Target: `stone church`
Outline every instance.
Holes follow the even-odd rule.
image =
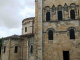
[[[80,60],[80,0],[35,0],[35,17],[27,18],[22,21],[22,35],[14,35],[4,38],[3,39],[1,51],[1,59],[4,60]]]

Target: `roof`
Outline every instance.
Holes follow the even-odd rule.
[[[16,39],[20,39],[22,38],[18,36],[20,35],[11,35],[13,36],[9,36],[2,39],[6,39],[9,38]]]
[[[20,35],[20,37],[27,37],[34,36],[34,33],[28,33],[30,34]]]
[[[20,35],[14,35],[3,38],[3,39],[7,39],[11,38],[12,39],[22,39],[22,37],[30,37],[35,35],[32,33],[28,33],[30,34]]]
[[[29,20],[33,19],[34,21],[35,17],[29,17],[31,18],[27,18],[22,21],[22,24],[25,20]]]

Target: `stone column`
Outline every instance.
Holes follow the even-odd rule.
[[[58,12],[56,8],[56,20],[58,20]]]
[[[70,10],[71,10],[70,8],[68,14],[69,12],[69,19],[71,19],[70,16]]]
[[[50,9],[50,21],[52,21],[52,9]]]
[[[62,17],[64,21],[64,11],[62,7]]]

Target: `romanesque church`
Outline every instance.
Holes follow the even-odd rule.
[[[14,35],[6,37],[2,39],[1,58],[3,60],[80,60],[80,0],[35,0],[35,17],[27,18],[22,21],[22,35]]]

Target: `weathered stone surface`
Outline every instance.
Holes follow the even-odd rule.
[[[63,60],[63,51],[69,51],[69,59],[72,60],[80,60],[80,1],[78,0],[64,0],[66,1],[62,0],[36,0],[35,3],[35,21],[34,18],[32,18],[24,19],[22,22],[22,38],[23,38],[22,40],[18,39],[19,40],[15,39],[9,39],[3,40],[2,54],[2,60],[20,60],[18,59],[25,60]],[[73,29],[75,33],[75,39],[70,39],[70,29]],[[53,40],[49,40],[48,37],[49,35],[48,34],[49,30],[52,30],[53,32]],[[46,21],[46,13],[49,12],[50,12],[50,21]],[[74,10],[75,14],[75,19],[71,19],[71,10]],[[58,12],[61,11],[62,11],[62,20],[59,20],[58,17]],[[16,46],[20,47],[18,49],[18,53],[14,53],[14,47]],[[25,36],[27,35],[24,35],[29,33],[34,33],[34,36]],[[7,52],[3,53],[4,48],[3,47],[6,46],[6,51]],[[31,46],[33,46],[33,53],[31,53]],[[25,27],[28,27],[27,32],[25,32]]]

